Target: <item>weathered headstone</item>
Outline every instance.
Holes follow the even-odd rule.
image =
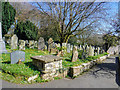
[[[90,44],[89,51],[89,56],[93,56],[92,51],[92,46]]]
[[[68,43],[62,43],[62,47],[66,48],[67,44]]]
[[[3,41],[5,42],[5,37],[3,37]]]
[[[94,53],[95,47],[92,47],[92,56],[94,56]]]
[[[25,50],[25,41],[23,40],[19,40],[19,50]]]
[[[29,48],[35,49],[34,48],[34,40],[29,40]]]
[[[56,43],[53,43],[53,48],[56,48]]]
[[[97,54],[99,53],[95,52],[95,56],[99,55]]]
[[[67,44],[67,53],[70,53],[70,44]]]
[[[44,38],[40,37],[38,41],[38,50],[44,50],[45,48],[45,43]]]
[[[78,57],[78,55],[77,46],[74,46],[72,56],[72,62],[73,62],[77,61]]]
[[[82,50],[82,47],[81,44],[79,50]]]
[[[90,46],[86,45],[86,50],[85,48],[86,52],[86,57],[85,55],[86,59],[89,55],[89,47]]]
[[[18,62],[19,60],[24,61],[25,61],[25,52],[17,50],[17,51],[12,52],[10,56],[11,56],[11,64],[14,64]]]
[[[97,55],[101,54],[100,53],[100,48],[98,46],[97,51]]]
[[[46,44],[44,50],[47,50],[47,47]]]
[[[15,33],[11,38],[11,44],[10,42],[11,48],[12,49],[17,49],[18,45],[18,38]]]
[[[82,47],[83,52],[82,50],[82,59],[85,59],[87,56],[86,48],[84,44]]]
[[[6,46],[5,48],[5,43],[2,39],[2,31],[1,20],[0,22],[0,54],[3,53],[7,53]]]
[[[51,48],[50,51],[51,54],[57,54],[57,49],[53,48]]]
[[[25,46],[29,47],[29,43],[28,40],[25,40]]]
[[[33,42],[35,43],[34,46],[36,49],[38,46],[38,42],[37,41]]]
[[[50,49],[53,48],[53,43],[54,43],[52,38],[49,38],[48,43],[48,50],[50,53]]]
[[[60,43],[59,44],[58,42],[57,47],[60,47]]]
[[[73,48],[73,45],[69,46],[71,47],[70,49],[72,52]]]

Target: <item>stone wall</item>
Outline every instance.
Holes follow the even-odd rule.
[[[86,71],[95,65],[103,62],[106,58],[110,56],[111,55],[106,55],[99,58],[100,59],[93,60],[87,63],[83,63],[82,65],[76,66],[70,68],[70,73],[68,74],[72,77],[77,76],[84,72],[85,71]]]

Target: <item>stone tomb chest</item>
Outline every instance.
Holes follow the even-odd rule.
[[[62,70],[62,58],[60,57],[55,56],[51,55],[46,55],[42,56],[34,56],[30,58],[33,60],[33,65],[35,65],[38,69],[39,70],[41,71],[42,75],[42,79],[50,79],[56,76],[58,76],[59,73],[58,72],[61,68]]]

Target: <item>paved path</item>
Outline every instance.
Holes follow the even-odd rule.
[[[5,88],[45,88],[43,87],[48,88],[118,88],[118,84],[116,82],[116,67],[117,69],[115,62],[115,57],[111,56],[111,57],[104,61],[104,63],[93,67],[91,70],[76,78],[72,80],[68,79],[66,79],[54,80],[47,83],[42,84],[38,83],[39,84],[32,84],[22,85],[10,83],[6,81],[2,80],[2,87]]]

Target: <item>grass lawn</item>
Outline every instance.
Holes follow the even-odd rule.
[[[8,81],[16,83],[25,84],[23,83],[28,83],[27,80],[28,78],[32,76],[37,74],[39,75],[41,74],[40,73],[37,69],[32,63],[32,59],[30,59],[31,56],[42,55],[47,55],[49,54],[48,51],[40,51],[39,49],[39,51],[36,49],[27,49],[23,52],[25,52],[25,61],[21,64],[10,64],[10,53],[8,54],[2,54],[1,60],[2,64],[1,67],[2,65],[2,73],[1,78]],[[45,82],[41,80],[40,76],[36,79],[35,83],[36,82]],[[11,50],[7,47],[8,52],[11,52],[15,50]]]
[[[2,71],[0,72],[1,76],[1,78],[8,81],[14,83],[25,84],[29,83],[27,81],[27,79],[30,77],[37,74],[39,75],[39,77],[35,79],[34,83],[38,83],[45,82],[47,81],[41,79],[40,77],[40,73],[37,69],[32,63],[32,59],[30,59],[31,56],[42,55],[47,55],[50,53],[47,51],[43,51],[35,49],[30,49],[26,48],[25,52],[24,50],[25,54],[25,61],[21,64],[10,64],[10,53],[8,54],[2,54],[1,58],[0,56],[1,60],[0,58],[1,61],[0,62],[2,62],[2,64],[0,64],[1,68],[2,66]],[[79,59],[75,62],[70,62],[72,55],[72,53],[67,54],[69,53],[65,54],[63,57],[63,68],[68,68],[73,66],[77,66],[83,63],[87,63],[89,61],[99,58],[101,56],[107,55],[107,53],[101,54],[100,55],[86,58],[85,60]],[[10,48],[11,47],[7,46],[7,51],[9,52],[16,51],[14,50],[10,50]],[[54,78],[57,79],[59,79],[59,77]]]

